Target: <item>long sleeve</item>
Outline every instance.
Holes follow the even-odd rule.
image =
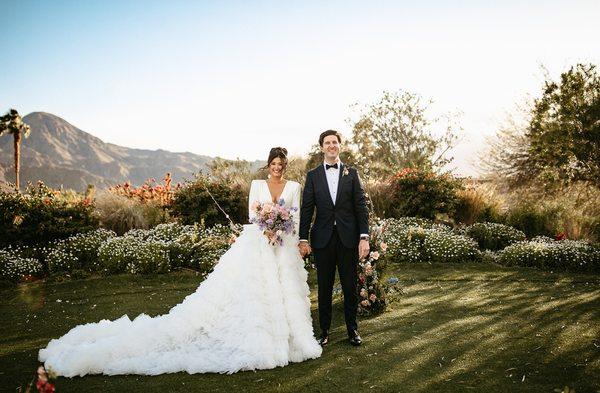
[[[312,172],[308,172],[305,183],[304,190],[302,194],[302,202],[300,212],[299,239],[309,240],[309,231],[314,211],[315,205],[314,187],[312,177]]]
[[[299,183],[296,183],[296,186],[293,192],[292,201],[291,207],[297,209],[293,212],[292,216],[294,221],[294,225],[295,233],[297,234],[299,233],[300,217],[300,197],[301,187]]]
[[[253,180],[251,183],[248,201],[248,212],[249,210],[248,216],[250,221],[257,216],[256,215],[253,211],[252,206],[255,202],[259,201],[259,184],[257,180]]]
[[[355,171],[354,193],[354,197],[355,211],[357,215],[359,228],[359,232],[362,236],[364,234],[369,235],[368,210],[366,203],[365,191],[357,171]]]

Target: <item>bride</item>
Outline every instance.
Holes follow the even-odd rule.
[[[39,358],[49,370],[66,377],[81,376],[88,374],[137,374],[152,375],[185,371],[189,373],[232,373],[242,370],[268,369],[319,357],[322,351],[313,334],[307,277],[303,262],[298,252],[298,235],[284,235],[283,246],[270,246],[267,238],[255,224],[246,225],[237,240],[221,258],[213,271],[199,287],[166,314],[154,317],[142,313],[132,321],[127,315],[113,321],[106,320],[77,326],[60,338],[51,340],[46,348],[39,351]],[[300,207],[300,184],[283,178],[287,162],[287,149],[277,147],[271,150],[268,159],[269,180],[253,180],[250,188],[249,207],[255,202],[274,202],[284,198],[286,207]],[[299,209],[293,215],[297,233]],[[251,220],[254,213],[249,208]]]

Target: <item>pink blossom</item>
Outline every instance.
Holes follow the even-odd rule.
[[[267,203],[263,205],[263,211],[265,214],[269,214],[273,209],[273,205],[269,203]]]
[[[387,248],[388,247],[386,243],[382,242],[381,241],[380,246],[382,252],[386,252]]]
[[[372,260],[376,260],[378,259],[380,255],[378,251],[374,251],[370,253],[370,258],[374,259]]]
[[[257,201],[256,201],[252,203],[251,208],[253,211],[257,211],[257,210],[260,205],[261,204]]]
[[[366,298],[368,294],[368,292],[363,288],[362,290],[361,288],[360,295],[362,298]]]
[[[361,305],[365,307],[368,307],[370,304],[369,300],[368,300],[364,299],[366,300],[361,301]]]
[[[371,294],[369,298],[371,302],[374,302],[377,298],[378,297],[374,294]]]

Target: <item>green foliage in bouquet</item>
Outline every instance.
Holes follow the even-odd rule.
[[[437,174],[431,171],[411,168],[405,168],[394,176],[390,184],[390,196],[391,200],[390,217],[397,218],[405,216],[423,217],[424,218],[433,219],[439,214],[451,214],[458,202],[457,191],[463,188],[462,182],[449,174]]]
[[[247,196],[240,186],[217,182],[212,180],[207,176],[200,174],[192,181],[187,181],[185,185],[179,190],[175,194],[171,209],[172,215],[179,218],[182,223],[190,225],[196,223],[200,223],[206,227],[210,227],[216,224],[228,225],[229,222],[223,213],[220,211],[211,197],[211,193],[218,203],[234,222],[239,223],[243,223],[247,222]]]
[[[525,240],[525,233],[513,227],[496,223],[482,222],[484,223],[476,223],[460,230],[460,233],[465,235],[477,241],[480,249],[485,250],[491,250],[495,251],[500,250],[511,244]]]
[[[80,197],[79,199],[63,198],[62,192],[49,188],[40,182],[35,186],[30,186],[25,193],[7,193],[0,190],[0,247],[5,247],[9,245],[26,245],[47,243],[56,239],[63,239],[75,234],[89,231],[98,227],[98,222],[93,213],[93,208],[88,198]]]

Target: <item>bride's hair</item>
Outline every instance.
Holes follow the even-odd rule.
[[[270,150],[267,162],[267,165],[262,169],[267,169],[272,161],[276,158],[280,158],[282,160],[284,167],[286,166],[288,162],[287,155],[288,153],[286,148],[280,147],[275,147]]]

